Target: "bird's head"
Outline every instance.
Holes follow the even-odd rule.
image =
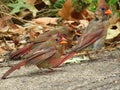
[[[58,42],[62,45],[67,44],[67,42],[66,35],[64,34],[58,33],[58,35],[60,42]]]
[[[105,0],[98,0],[98,6],[95,12],[95,15],[96,19],[100,20],[99,19],[105,20],[109,18],[112,13],[112,12],[109,8]]]
[[[56,41],[56,43],[63,45],[63,44],[67,44],[67,40],[64,34],[63,34],[59,32],[57,34],[53,36],[55,41]]]

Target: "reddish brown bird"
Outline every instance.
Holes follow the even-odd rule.
[[[72,45],[72,42],[69,42],[73,40],[72,39],[74,34],[74,30],[71,28],[67,26],[62,26],[60,27],[55,28],[57,29],[51,30],[49,31],[43,34],[42,34],[32,42],[29,44],[20,49],[19,49],[16,51],[12,53],[11,52],[10,58],[13,59],[17,59],[23,57],[23,55],[24,55],[30,52],[31,50],[40,45],[44,42],[48,40],[54,35],[59,34],[57,33],[64,35],[64,37],[68,40],[66,41],[70,43],[66,45],[70,45],[68,46]]]
[[[35,65],[39,68],[54,68],[52,67],[56,66],[57,63],[60,58],[63,54],[62,49],[63,43],[66,43],[64,42],[68,43],[65,41],[66,39],[62,36],[64,35],[58,34],[56,36],[56,34],[52,36],[48,41],[44,42],[40,45],[30,51],[29,54],[28,53],[26,59],[10,68],[2,77],[2,79],[4,79],[11,73],[17,69],[18,69],[22,66],[27,65],[27,66],[31,65]],[[64,38],[64,40],[62,39]]]
[[[95,12],[95,18],[91,21],[86,29],[80,38],[78,43],[74,49],[70,52],[63,58],[59,61],[63,61],[62,62],[70,58],[75,55],[75,54],[81,50],[86,48],[88,50],[97,50],[102,49],[100,48],[104,46],[105,39],[107,34],[107,30],[109,26],[109,22],[108,20],[110,16],[111,13],[112,15],[112,13],[108,7],[105,1],[106,0],[98,0],[98,6]],[[58,66],[59,64],[61,62],[58,62]]]

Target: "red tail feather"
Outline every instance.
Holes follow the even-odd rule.
[[[77,53],[73,51],[69,53],[59,60],[53,67],[54,68],[58,67],[58,66],[67,60],[72,57]]]
[[[17,69],[18,69],[23,66],[26,65],[26,60],[23,61],[10,68],[2,77],[2,79],[4,79],[11,73]]]

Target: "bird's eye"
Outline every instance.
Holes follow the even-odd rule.
[[[60,42],[60,38],[56,38],[55,40],[56,42]]]
[[[101,8],[102,11],[106,10],[104,9],[106,8]]]
[[[60,40],[56,39],[54,39],[58,42]]]

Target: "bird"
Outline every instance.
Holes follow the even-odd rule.
[[[30,52],[31,50],[40,45],[44,42],[45,42],[50,39],[53,35],[60,33],[60,34],[64,35],[64,37],[68,40],[66,41],[70,44],[65,44],[67,45],[63,47],[69,48],[67,47],[72,47],[72,42],[75,30],[74,31],[71,27],[67,26],[62,26],[58,27],[52,30],[48,30],[50,31],[44,33],[38,36],[40,37],[37,38],[33,41],[26,45],[22,48],[19,49],[15,51],[10,54],[10,59],[19,59]]]
[[[26,66],[35,65],[39,68],[46,68],[50,69],[53,68],[59,59],[63,55],[62,50],[63,43],[65,43],[65,41],[67,45],[67,43],[66,38],[65,40],[64,35],[58,33],[58,34],[53,35],[50,39],[45,42],[44,42],[40,45],[33,49],[27,54],[26,59],[11,67],[2,77],[2,79],[4,79],[11,73],[17,69],[18,69],[23,66]]]
[[[107,34],[107,30],[109,26],[109,20],[110,16],[112,13],[108,6],[107,5],[106,1],[104,0],[98,0],[98,6],[95,12],[94,13],[95,17],[89,24],[83,34],[78,41],[79,41],[77,47],[86,47],[88,43],[89,46],[93,40],[96,39],[93,43],[89,48],[91,49],[91,48],[95,50],[98,50],[102,48],[100,47],[103,47],[105,40],[105,38]]]
[[[112,12],[107,5],[106,1],[104,0],[98,0],[98,5],[94,13],[95,18],[92,20],[91,20],[89,24],[81,36],[78,40],[78,42],[76,46],[62,58],[61,57],[59,61],[61,62],[58,62],[58,65],[56,64],[57,65],[53,67],[57,67],[59,64],[67,60],[72,57],[83,49],[89,51],[87,50],[92,50],[96,51],[100,49],[104,46],[105,39],[107,34],[107,30],[109,26],[109,20],[110,16],[112,13]]]

